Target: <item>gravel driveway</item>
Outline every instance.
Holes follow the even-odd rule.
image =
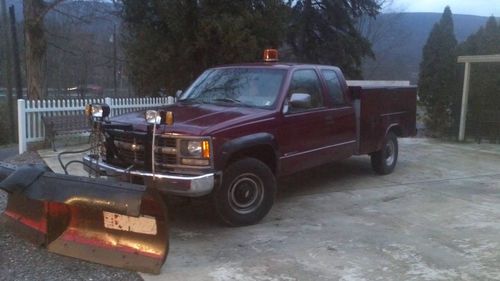
[[[160,275],[138,274],[55,255],[17,239],[0,222],[0,280],[141,280],[161,281],[168,280],[250,280],[448,280],[499,280],[500,240],[500,146],[447,143],[426,139],[401,139],[400,144],[400,156],[395,173],[382,177],[372,173],[368,157],[356,157],[300,173],[282,181],[278,198],[269,215],[260,224],[238,228],[229,228],[220,224],[207,202],[199,200],[168,202],[171,226],[169,255]],[[20,162],[38,162],[36,155],[27,155],[14,160]],[[5,196],[0,195],[0,210],[5,202]]]
[[[137,273],[113,268],[97,264],[87,262],[50,253],[43,248],[39,248],[23,240],[18,238],[5,227],[5,223],[0,216],[0,280],[90,280],[143,280]],[[6,161],[15,164],[28,163],[39,163],[43,162],[36,153],[26,153],[9,159]],[[0,190],[0,212],[4,211],[7,199],[6,193]]]

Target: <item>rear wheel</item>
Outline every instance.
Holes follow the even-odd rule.
[[[229,165],[224,172],[222,182],[219,187],[215,189],[214,198],[215,208],[220,218],[227,224],[234,226],[241,226],[254,224],[258,222],[267,215],[273,204],[276,193],[276,184],[274,175],[267,165],[257,159],[251,158],[244,158]]]
[[[382,149],[372,154],[371,155],[371,163],[372,167],[375,172],[383,175],[390,174],[394,169],[396,165],[398,157],[398,144],[397,137],[394,133],[390,132],[386,135],[382,148]]]

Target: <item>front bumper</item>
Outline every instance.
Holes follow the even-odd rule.
[[[83,159],[85,171],[95,174],[97,170],[102,175],[117,177],[121,180],[128,181],[133,177],[143,177],[145,185],[154,187],[160,191],[169,194],[191,197],[199,197],[211,193],[215,184],[215,174],[212,173],[194,176],[176,175],[161,173],[154,173],[138,170],[120,168],[95,159],[85,155]]]

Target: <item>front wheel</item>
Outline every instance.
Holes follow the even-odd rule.
[[[372,154],[371,155],[371,163],[372,167],[375,172],[383,175],[390,174],[394,169],[396,165],[398,157],[398,144],[397,137],[394,133],[390,132],[386,135],[382,148],[382,149]]]
[[[224,223],[233,226],[241,226],[254,224],[258,222],[267,215],[273,205],[276,193],[276,183],[274,175],[267,165],[257,159],[251,158],[244,158],[229,165],[226,169],[223,174],[222,182],[219,187],[215,189],[214,198],[214,202],[217,213]]]

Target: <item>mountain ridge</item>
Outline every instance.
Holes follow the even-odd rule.
[[[372,43],[372,47],[375,54],[375,60],[368,58],[364,59],[363,64],[363,74],[365,79],[374,80],[409,80],[415,85],[418,79],[419,66],[422,55],[422,49],[425,44],[433,26],[440,20],[442,13],[432,13],[416,12],[414,13],[391,13],[381,14],[374,20],[370,20],[371,30],[379,30],[378,36],[369,37],[370,33],[366,34]],[[459,43],[464,41],[486,23],[488,17],[458,14],[453,16],[455,35]],[[368,32],[365,27],[364,32]]]

